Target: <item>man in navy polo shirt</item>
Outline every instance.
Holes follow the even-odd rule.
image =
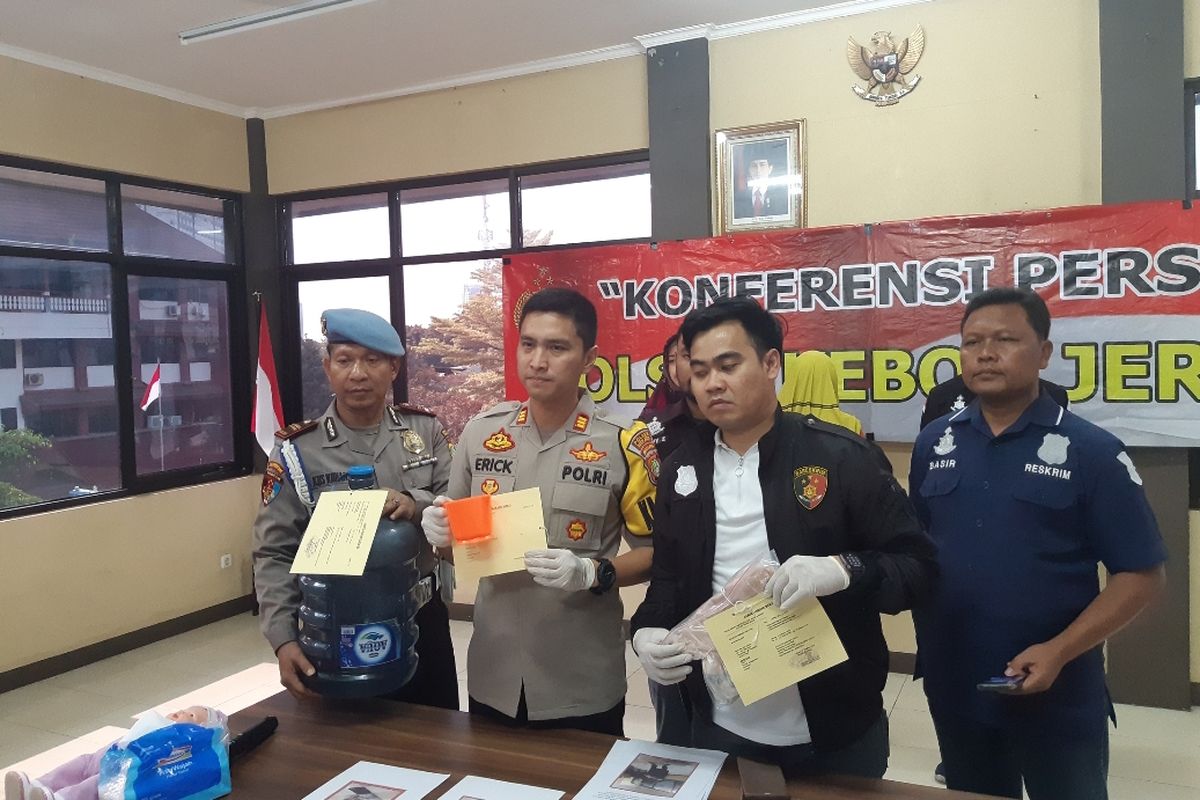
[[[978,397],[964,409],[937,419],[921,432],[913,449],[909,494],[937,544],[941,579],[932,599],[915,611],[919,661],[950,788],[1020,798],[1023,780],[1030,799],[1107,798],[1108,718],[1113,713],[1104,678],[1102,643],[1141,611],[1163,587],[1165,549],[1134,464],[1119,439],[1059,406],[1038,384],[1051,353],[1049,312],[1040,297],[1029,291],[998,287],[980,294],[968,303],[962,322],[961,363],[966,386]],[[977,688],[1000,676],[1014,679],[1015,686],[1003,691]],[[1097,562],[1110,573],[1104,590],[1099,589]]]

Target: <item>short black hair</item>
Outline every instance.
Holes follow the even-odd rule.
[[[573,323],[577,334],[582,340],[585,352],[595,346],[598,326],[596,308],[585,296],[573,289],[553,287],[540,290],[531,296],[522,307],[518,321],[518,329],[522,325],[527,315],[536,312],[556,313],[568,317]]]
[[[690,312],[679,330],[686,348],[690,351],[696,336],[726,322],[737,322],[743,327],[760,359],[773,349],[783,355],[783,329],[779,320],[755,301],[747,297],[718,298],[708,306]]]
[[[1015,304],[1020,306],[1025,312],[1031,326],[1040,341],[1049,339],[1051,320],[1049,311],[1043,299],[1035,291],[1011,287],[994,287],[975,296],[968,302],[960,323],[960,334],[970,315],[982,308],[990,306]]]

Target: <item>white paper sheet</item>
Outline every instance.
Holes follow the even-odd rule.
[[[441,796],[439,800],[560,800],[565,792],[473,776],[468,776]]]
[[[420,800],[448,778],[448,774],[432,773],[370,762],[360,761],[328,781],[306,796],[301,800]]]
[[[594,776],[575,796],[575,800],[646,800],[650,798],[668,798],[672,800],[707,800],[726,757],[724,752],[671,746],[637,740],[617,741]]]

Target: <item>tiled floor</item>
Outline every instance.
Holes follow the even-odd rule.
[[[166,711],[199,702],[232,713],[280,690],[273,655],[258,631],[256,617],[241,615],[0,696],[0,763],[37,775],[79,753],[93,751],[118,737],[131,723],[133,716],[149,709]],[[1114,800],[1192,800],[1200,796],[1200,714],[1122,706],[1117,708],[1121,726],[1111,736],[1110,797]],[[891,740],[890,779],[932,785],[932,771],[938,760],[933,728],[921,688],[906,676],[891,674],[883,698],[889,711]],[[627,647],[629,686],[625,722],[626,736],[653,740],[655,724],[645,677],[636,658]],[[472,629],[469,623],[453,622],[452,634],[458,659],[461,702],[466,705],[466,649]]]

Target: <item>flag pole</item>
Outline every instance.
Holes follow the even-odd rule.
[[[165,393],[163,389],[163,384],[160,373],[159,388],[160,395],[158,399],[160,412],[160,424],[159,428],[160,450],[160,473],[165,471],[165,456],[164,429],[167,421],[165,403]]]

